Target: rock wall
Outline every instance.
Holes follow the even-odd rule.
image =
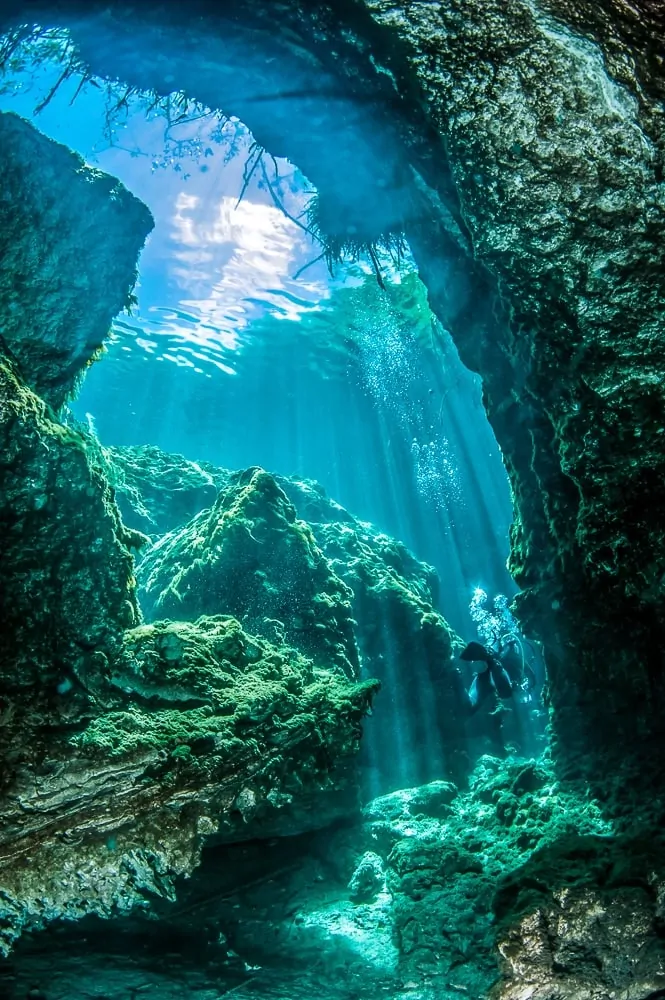
[[[91,462],[84,438],[57,421],[44,402],[22,383],[7,360],[0,358],[0,529],[3,541],[0,568],[0,674],[4,718],[3,737],[28,715],[49,724],[91,709],[91,680],[118,651],[123,630],[139,623],[132,550],[143,537],[123,526],[111,490],[99,468]]]
[[[483,375],[486,407],[505,457],[516,501],[510,568],[523,591],[517,603],[525,629],[545,642],[555,734],[564,760],[576,762],[601,748],[607,734],[624,755],[648,732],[662,736],[664,543],[658,513],[665,411],[661,374],[664,264],[661,234],[665,221],[662,140],[642,106],[634,80],[632,92],[609,77],[601,49],[532,5],[475,4],[464,0],[435,8],[376,5],[376,17],[410,43],[412,65],[446,149],[476,258],[496,280],[501,310],[491,328],[450,323],[463,359]],[[415,244],[435,310],[446,320],[448,291],[424,233]]]

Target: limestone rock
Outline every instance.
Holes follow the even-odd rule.
[[[209,510],[202,511],[185,528],[164,537],[154,545],[141,562],[142,605],[149,618],[171,615],[192,619],[202,614],[233,613],[258,634],[279,637],[279,642],[291,644],[321,665],[340,671],[348,676],[358,676],[358,658],[351,614],[351,592],[333,571],[316,543],[309,526],[297,518],[296,511],[272,476],[257,468],[238,474]]]
[[[203,843],[299,833],[353,814],[358,807],[356,774],[351,762],[358,749],[361,722],[377,685],[352,683],[294,654],[246,634],[234,618],[212,618],[195,623],[161,623],[130,629],[106,682],[115,707],[97,715],[84,728],[34,731],[28,743],[25,732],[12,779],[0,798],[1,854],[0,950],[7,952],[20,934],[59,919],[79,919],[89,914],[109,917],[150,906],[150,897],[176,899],[176,876],[190,874],[199,862]]]
[[[469,767],[465,729],[465,695],[462,678],[452,659],[461,642],[436,609],[439,584],[436,570],[417,559],[402,543],[357,518],[329,496],[317,482],[274,475],[275,488],[292,504],[300,524],[306,523],[335,583],[322,584],[328,594],[341,587],[351,605],[353,635],[364,677],[376,677],[389,695],[381,701],[382,727],[375,734],[388,774],[394,749],[391,733],[398,725],[414,759],[419,756],[417,774],[430,778],[444,760],[447,776],[463,782]],[[106,449],[118,474],[113,476],[123,508],[130,503],[132,511],[143,510],[152,523],[171,524],[183,519],[182,498],[191,505],[208,501],[209,480],[226,489],[212,510],[199,513],[191,524],[158,541],[138,565],[138,576],[142,586],[142,604],[149,616],[167,613],[191,618],[199,613],[217,611],[248,614],[255,633],[273,636],[277,621],[288,628],[290,619],[278,602],[293,599],[281,592],[288,580],[282,573],[282,556],[275,572],[259,567],[269,575],[269,585],[278,589],[266,606],[267,583],[251,578],[254,588],[245,592],[238,578],[238,563],[243,563],[243,574],[265,559],[265,551],[246,534],[236,553],[211,548],[223,535],[213,530],[214,520],[244,517],[234,499],[254,472],[237,473],[209,466],[200,471],[182,456],[169,455],[156,448]],[[178,486],[157,492],[152,486],[158,470],[169,470],[164,474]],[[292,628],[284,634],[292,644],[310,656],[313,647],[304,646],[302,634]],[[180,492],[178,484],[201,483],[202,474],[206,480],[205,489]],[[183,597],[183,604],[170,589],[172,583]],[[400,720],[388,713],[399,704]],[[146,519],[129,521],[132,525],[147,524]],[[325,625],[320,608],[316,620]]]
[[[38,132],[30,123],[12,113],[0,113],[0,170],[4,195],[0,201],[0,254],[3,264],[0,279],[0,322],[3,351],[13,359],[20,378],[56,409],[73,390],[80,373],[100,353],[114,315],[131,302],[138,254],[154,224],[149,210],[114,178],[85,165],[81,157]]]
[[[179,455],[169,454],[154,446],[145,445],[130,447],[102,447],[107,461],[108,474],[116,491],[116,497],[125,525],[153,536],[160,536],[183,526],[202,510],[213,505],[220,489],[229,484],[229,472],[204,462],[196,462]]]
[[[574,834],[536,852],[524,867],[502,880],[493,906],[498,917],[497,942],[502,977],[490,995],[496,1000],[515,1000],[526,995],[542,1000],[564,995],[578,1000],[594,1000],[601,995],[647,997],[659,995],[665,985],[665,948],[661,933],[665,895],[665,873],[660,835],[648,840],[631,837],[601,839]]]
[[[370,902],[376,898],[379,893],[385,886],[385,872],[382,859],[374,852],[369,851],[363,854],[352,876],[348,886],[350,899],[357,903]]]
[[[84,438],[57,421],[46,405],[22,383],[8,362],[0,359],[0,528],[4,544],[0,564],[0,673],[5,721],[4,736],[28,714],[35,720],[57,722],[90,706],[95,677],[101,675],[119,647],[123,630],[136,624],[140,617],[136,597],[132,549],[136,543],[135,534],[122,526],[112,491],[88,452]]]

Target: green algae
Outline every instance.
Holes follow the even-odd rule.
[[[156,446],[145,445],[130,447],[103,447],[105,460],[109,470],[109,477],[116,489],[118,502],[125,524],[157,537],[184,525],[203,509],[213,504],[219,490],[228,484],[229,473],[206,462],[195,462],[180,455],[166,453]]]
[[[510,880],[530,862],[535,872],[540,854],[575,837],[605,840],[614,829],[603,817],[599,804],[588,798],[585,787],[560,785],[548,757],[535,761],[503,761],[484,756],[470,777],[468,791],[462,793],[442,782],[393,793],[370,803],[365,810],[367,842],[383,857],[393,903],[391,911],[393,933],[404,975],[419,978],[425,975],[453,983],[475,996],[485,995],[499,974],[495,950],[497,912],[502,908],[502,920],[515,920],[517,915],[508,905]],[[558,879],[542,882],[554,891]]]
[[[3,625],[1,640],[3,684],[7,693],[37,697],[30,710],[58,711],[55,685],[64,678],[86,675],[93,685],[95,655],[114,655],[123,630],[139,621],[131,547],[137,543],[133,535],[124,529],[110,489],[103,476],[89,461],[85,440],[76,431],[60,423],[47,405],[25,386],[6,360],[0,361],[0,435],[3,456],[0,460],[0,514],[5,540],[0,570]],[[86,691],[79,686],[70,699],[86,702]]]
[[[351,593],[332,569],[317,545],[308,523],[298,520],[295,509],[272,476],[259,469],[250,469],[235,476],[210,509],[199,513],[188,525],[158,541],[146,555],[140,566],[142,606],[149,618],[171,615],[192,619],[204,614],[234,614],[256,634],[276,636],[281,643],[291,644],[322,667],[336,669],[348,676],[358,675],[358,659],[351,615]]]
[[[362,717],[377,689],[377,682],[350,683],[340,676],[320,669],[293,650],[280,649],[261,639],[248,635],[234,618],[220,616],[200,619],[195,623],[161,622],[136,628],[125,634],[123,653],[116,661],[110,683],[137,702],[127,710],[109,712],[91,722],[72,742],[80,748],[120,756],[141,750],[166,750],[176,759],[191,761],[199,746],[208,766],[222,767],[246,755],[250,744],[256,752],[258,742],[285,750],[308,734],[324,747],[331,733],[340,732],[343,720]],[[349,734],[349,747],[335,747],[335,752],[352,752],[352,741],[360,734]]]

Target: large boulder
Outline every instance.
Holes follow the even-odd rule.
[[[119,652],[99,686],[97,703],[105,705],[92,720],[52,731],[41,727],[15,734],[13,773],[0,799],[0,874],[3,890],[0,905],[0,952],[6,953],[20,934],[62,919],[73,920],[92,914],[108,917],[148,908],[151,898],[176,899],[175,876],[190,874],[199,862],[202,844],[299,833],[354,815],[359,809],[357,778],[353,763],[360,737],[360,723],[371,702],[376,683],[351,683],[292,652],[248,635],[234,618],[216,617],[189,623],[163,622],[127,630]]]
[[[0,319],[2,351],[12,358],[23,381],[56,409],[72,393],[83,369],[99,355],[115,314],[130,305],[137,276],[136,259],[154,222],[148,208],[113,177],[85,165],[83,159],[68,148],[47,138],[28,122],[12,113],[0,113],[0,170],[3,193],[0,203]]]
[[[141,562],[141,602],[148,619],[171,615],[191,619],[203,614],[236,614],[254,633],[277,636],[317,662],[351,677],[358,674],[358,657],[351,614],[351,592],[333,571],[316,543],[309,524],[297,518],[296,511],[272,476],[260,469],[250,469],[234,477],[234,481],[220,493],[213,506],[197,515],[187,526],[158,540]]]
[[[200,474],[226,488],[211,509],[202,511],[188,524],[156,541],[138,564],[141,604],[149,618],[169,613],[191,618],[204,613],[229,613],[240,615],[256,633],[271,636],[278,626],[289,643],[309,655],[313,652],[306,634],[292,619],[307,598],[306,578],[329,595],[343,587],[363,677],[377,677],[383,692],[371,738],[366,745],[365,763],[382,787],[445,775],[463,782],[470,766],[464,678],[452,661],[463,645],[437,609],[439,582],[436,570],[415,558],[404,544],[354,516],[332,498],[314,481],[248,472],[231,472],[208,465]],[[154,469],[168,468],[175,483],[192,481],[192,463],[180,455],[168,455],[155,448],[106,448],[121,503],[133,525],[152,522],[173,523],[183,518],[180,490],[158,492],[153,489]],[[306,529],[319,554],[310,569],[296,562],[299,584],[293,594],[295,571],[284,570],[294,558],[291,536],[298,542]],[[316,648],[325,638],[330,597],[316,604]],[[264,493],[269,483],[273,498],[268,506]],[[289,528],[285,513],[294,523],[299,529]],[[333,642],[338,625],[332,620]],[[197,493],[186,493],[192,503]],[[208,497],[197,494],[202,504]]]

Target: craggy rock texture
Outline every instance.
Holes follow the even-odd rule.
[[[165,622],[126,631],[121,652],[98,687],[97,702],[104,707],[83,729],[35,730],[26,744],[24,733],[12,761],[14,773],[1,798],[0,869],[0,950],[6,953],[18,935],[61,918],[77,919],[92,913],[106,918],[149,906],[151,896],[175,900],[175,877],[193,871],[205,839],[237,841],[316,828],[357,810],[357,779],[351,763],[360,739],[360,723],[376,688],[375,683],[352,684],[298,656],[247,635],[235,619],[216,617],[190,624]]]
[[[297,833],[351,815],[358,806],[357,754],[362,718],[378,685],[352,683],[293,651],[250,637],[232,617],[139,625],[131,547],[145,543],[145,536],[122,525],[109,484],[85,437],[58,422],[46,405],[22,384],[6,361],[0,362],[0,484],[3,557],[0,568],[2,701],[0,809],[0,950],[6,952],[25,929],[42,927],[58,918],[77,919],[91,913],[107,917],[146,905],[151,896],[174,898],[174,876],[192,872],[205,838],[232,839]]]
[[[89,684],[118,651],[123,630],[139,622],[132,548],[141,543],[141,536],[122,525],[111,491],[100,469],[91,461],[84,438],[57,421],[44,402],[23,384],[6,360],[0,359],[0,533],[2,537],[2,558],[0,562],[0,680],[4,737],[29,714],[33,721],[55,722],[83,710],[90,700]]]
[[[562,764],[604,781],[604,753],[616,749],[623,758],[647,738],[663,741],[665,615],[662,604],[665,546],[659,515],[665,412],[661,375],[665,213],[662,94],[662,35],[657,4],[555,0],[448,0],[440,4],[371,0],[342,7],[316,2],[279,6],[230,2],[220,11],[202,1],[182,9],[105,7],[86,6],[97,19],[71,22],[83,57],[95,71],[164,93],[178,85],[205,104],[238,113],[271,152],[289,154],[320,189],[319,221],[334,243],[406,232],[437,315],[453,335],[465,363],[484,376],[486,408],[505,457],[514,493],[516,515],[511,566],[524,592],[518,610],[526,629],[546,644],[555,739]],[[257,79],[267,93],[292,95],[283,105],[254,100]],[[168,50],[170,57],[151,61],[145,53]],[[61,3],[63,22],[78,4]]]
[[[665,566],[665,549],[659,515],[665,421],[660,334],[663,318],[663,229],[665,209],[661,150],[647,130],[635,96],[608,78],[600,50],[526,4],[453,2],[437,8],[376,5],[377,16],[406,39],[436,127],[444,138],[475,256],[496,276],[501,297],[509,311],[508,323],[484,330],[452,328],[464,360],[484,375],[486,403],[511,475],[517,509],[511,563],[517,581],[524,589],[518,607],[528,630],[545,641],[556,737],[564,758],[593,750],[608,736],[623,755],[650,730],[661,731],[663,613],[660,592]],[[445,321],[445,294],[421,241],[418,250],[434,306]]]
[[[375,681],[356,682],[343,676],[348,659],[327,670],[327,663],[249,634],[229,616],[141,625],[132,553],[150,541],[142,532],[124,526],[116,505],[108,454],[94,437],[60,421],[51,406],[26,385],[19,370],[27,361],[15,339],[0,345],[0,619],[0,954],[6,954],[24,932],[93,914],[107,918],[150,907],[154,899],[174,900],[176,877],[192,873],[206,839],[221,842],[299,833],[354,815],[359,807],[357,758],[361,721],[378,686]],[[6,307],[8,334],[19,306],[25,343],[41,347],[39,318],[51,309],[51,285],[24,281],[22,256],[8,253],[2,276],[12,295]],[[22,181],[28,191],[35,168],[40,197],[62,210],[72,159],[57,146],[51,160],[41,159],[41,140],[28,130],[36,145],[36,162],[22,164]],[[84,219],[97,227],[118,200],[131,238],[134,209],[111,179],[86,170],[74,159],[80,182],[106,192],[107,200]],[[76,358],[76,342],[59,343],[57,361],[50,343],[47,368],[35,364],[35,382],[54,403],[57,389],[72,388],[62,360]],[[77,309],[94,317],[96,304],[86,299],[102,291],[86,283],[78,236],[55,216],[77,259],[80,281]],[[202,469],[186,463],[177,480],[164,468],[173,506],[178,507]],[[49,246],[53,218],[36,214],[20,237],[33,246]],[[303,567],[329,571],[312,538],[290,519],[288,523],[304,546]],[[293,511],[278,487],[263,482],[269,497]],[[344,618],[338,635],[328,634],[333,654],[344,648]],[[108,253],[123,258],[109,218]],[[10,186],[2,207],[15,219],[9,207],[17,192]],[[105,280],[120,280],[111,263]],[[57,275],[70,278],[62,260]],[[237,510],[251,513],[251,498]],[[103,252],[103,230],[94,230]],[[122,481],[132,490],[130,473]]]
[[[660,997],[665,986],[665,946],[662,933],[665,896],[665,875],[662,839],[621,839],[617,841],[574,834],[538,851],[528,863],[503,881],[493,905],[498,921],[497,942],[502,980],[491,993],[493,1000],[517,1000],[527,994],[535,1000],[548,1000],[556,995],[582,1000],[593,1000],[601,996]]]
[[[86,166],[79,155],[43,135],[25,120],[12,113],[0,113],[0,170],[3,194],[0,204],[0,346],[14,361],[22,380],[55,408],[71,393],[81,372],[99,354],[113,317],[131,302],[138,254],[154,224],[149,210],[114,178]]]
[[[156,447],[148,446],[113,448],[100,447],[106,460],[107,472],[115,487],[117,502],[125,524],[150,536],[160,536],[184,525],[203,509],[212,506],[220,489],[228,483],[229,473],[205,462],[197,463],[181,456],[167,453]]]
[[[141,587],[141,604],[149,617],[166,613],[192,618],[205,612],[244,614],[254,632],[271,637],[278,634],[306,654],[312,654],[306,635],[293,625],[294,601],[299,605],[308,597],[302,582],[310,576],[323,596],[316,606],[316,649],[326,639],[320,607],[332,607],[329,596],[341,588],[350,607],[353,646],[364,677],[375,677],[382,683],[382,697],[371,743],[375,750],[364,763],[384,776],[384,786],[393,787],[399,773],[425,780],[440,775],[442,765],[447,776],[463,782],[471,761],[466,730],[464,679],[452,661],[463,645],[436,609],[439,581],[433,568],[417,560],[403,544],[359,520],[332,499],[313,481],[259,474],[253,470],[234,473],[208,466],[204,476],[227,487],[215,505],[183,528],[156,542],[140,561],[137,572]],[[111,470],[132,525],[145,523],[145,517],[170,523],[181,515],[180,493],[153,492],[153,469],[167,467],[177,483],[191,476],[191,463],[181,456],[164,454],[155,448],[107,449],[110,462],[124,474],[130,462],[132,481],[127,485]],[[293,574],[285,574],[284,548],[301,537],[283,521],[294,513],[311,534],[328,568],[326,574],[300,571],[294,588]],[[243,526],[250,515],[253,522],[259,517],[259,530],[245,531]],[[338,627],[333,619],[332,634],[336,638]],[[318,555],[313,568],[321,573]],[[232,531],[234,542],[225,542]]]
[[[190,619],[201,614],[228,613],[236,615],[258,634],[276,634],[280,642],[291,644],[321,664],[353,677],[358,674],[358,658],[351,615],[351,592],[333,572],[305,522],[297,519],[296,511],[272,476],[260,469],[250,469],[234,477],[233,483],[223,490],[211,508],[196,516],[185,528],[168,535],[154,545],[141,563],[142,604],[149,619],[171,614]]]
[[[296,838],[218,846],[205,851],[201,868],[178,889],[179,905],[154,904],[161,917],[157,932],[138,915],[108,928],[104,944],[92,925],[82,925],[89,947],[81,954],[66,929],[18,949],[15,968],[19,985],[29,980],[42,986],[45,964],[57,995],[74,995],[91,967],[109,995],[120,995],[126,984],[148,984],[168,998],[184,979],[192,996],[203,999],[233,988],[240,997],[305,997],[320,994],[346,1000],[384,995],[425,1000],[491,996],[498,1000],[528,996],[590,1000],[605,996],[646,998],[663,986],[662,889],[664,873],[661,842],[646,843],[611,827],[583,785],[558,784],[550,759],[501,761],[486,756],[477,765],[466,793],[443,781],[395,792],[368,803],[360,822]]]

